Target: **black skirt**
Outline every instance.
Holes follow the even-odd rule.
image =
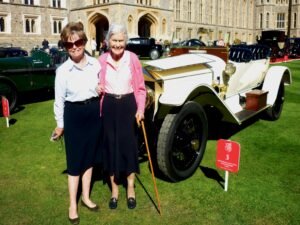
[[[67,170],[69,175],[76,176],[81,175],[85,171],[93,166],[100,161],[100,149],[101,129],[100,112],[99,99],[98,99],[92,101],[87,104],[82,104],[66,102],[64,112],[64,135],[66,151]]]
[[[137,108],[134,94],[132,93],[120,99],[105,95],[103,101],[102,115],[103,131],[103,165],[104,171],[108,172],[110,176],[114,175],[118,178],[120,174],[124,174],[127,176],[132,173],[139,173],[137,138],[137,129],[135,116]]]

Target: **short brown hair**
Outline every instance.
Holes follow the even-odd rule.
[[[64,27],[61,33],[60,37],[63,42],[67,42],[70,36],[74,34],[75,33],[77,33],[80,39],[83,39],[86,44],[88,40],[86,35],[84,31],[84,27],[82,23],[83,22],[70,22]]]

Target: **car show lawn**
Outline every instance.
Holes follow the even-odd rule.
[[[101,208],[100,213],[93,213],[79,205],[80,224],[86,225],[103,224],[171,224],[244,225],[295,225],[300,224],[300,153],[299,123],[300,107],[300,61],[282,63],[292,70],[292,85],[286,87],[285,101],[280,119],[274,122],[258,119],[253,120],[238,129],[233,126],[226,124],[215,128],[220,135],[215,135],[209,139],[203,159],[199,168],[191,178],[175,183],[169,182],[158,174],[156,178],[161,208],[161,214],[159,214],[148,161],[143,159],[140,164],[141,172],[137,177],[136,187],[137,207],[134,211],[127,209],[126,200],[126,192],[124,188],[120,188],[119,204],[117,210],[110,210],[107,205],[110,198],[110,190],[101,173],[100,169],[96,168],[91,194],[92,198]],[[49,139],[55,124],[53,113],[53,99],[40,102],[25,104],[10,117],[10,127],[6,129],[6,122],[4,118],[0,117],[0,224],[7,225],[56,225],[69,224],[68,217],[68,197],[66,167],[63,142],[50,142]],[[241,149],[239,172],[229,174],[228,192],[224,192],[224,180],[225,172],[216,167],[216,155],[217,137],[230,133],[225,138],[240,143]]]

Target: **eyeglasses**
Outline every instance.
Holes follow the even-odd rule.
[[[73,48],[74,44],[76,47],[79,47],[85,44],[85,41],[82,39],[78,39],[77,41],[73,42],[64,42],[64,45],[66,49],[70,49]]]

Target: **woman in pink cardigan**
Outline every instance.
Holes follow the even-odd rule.
[[[126,28],[122,25],[116,24],[112,24],[109,29],[106,39],[110,50],[99,58],[101,66],[100,79],[100,83],[97,89],[98,93],[103,95],[100,102],[101,115],[103,122],[103,167],[110,177],[112,194],[109,203],[109,208],[116,209],[118,201],[119,190],[118,186],[121,176],[127,176],[127,205],[130,210],[136,208],[136,200],[134,187],[135,173],[139,173],[137,134],[137,126],[144,117],[144,113],[146,93],[142,68],[137,56],[133,53],[125,50],[126,44],[128,38]]]

